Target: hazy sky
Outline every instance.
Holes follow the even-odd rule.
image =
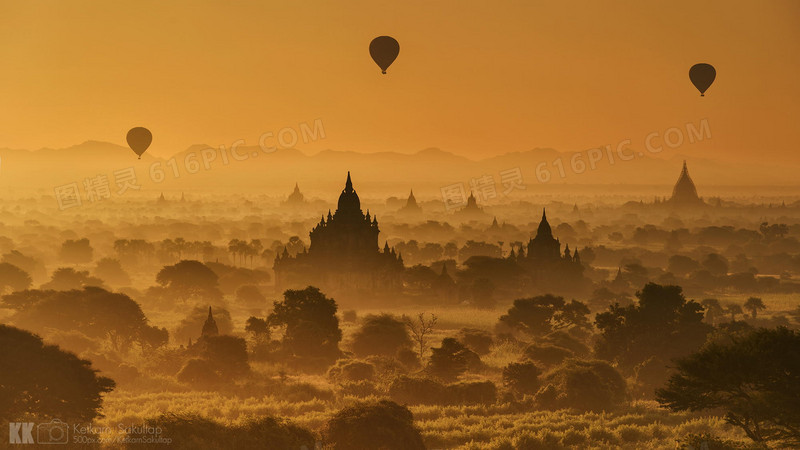
[[[298,146],[300,150],[415,151],[431,146],[476,158],[541,146],[574,151],[631,139],[636,146],[650,133],[708,118],[713,139],[676,149],[679,153],[750,161],[766,158],[800,164],[800,84],[800,2],[796,1],[469,1],[179,1],[1,1],[0,17],[0,148],[64,147],[91,139],[123,143],[128,128],[146,125],[155,135],[150,152],[165,156],[197,143],[227,146],[239,138],[256,145],[260,134],[322,119],[327,138]],[[388,34],[400,41],[400,55],[384,76],[367,54],[371,38]],[[696,62],[709,62],[717,68],[717,79],[703,99],[690,83],[687,69]]]

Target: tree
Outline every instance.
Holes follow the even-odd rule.
[[[283,301],[274,302],[273,312],[268,316],[268,321],[271,326],[286,326],[282,342],[283,347],[289,356],[320,358],[333,361],[341,354],[338,345],[342,338],[342,334],[336,314],[337,308],[335,300],[326,297],[318,288],[310,286],[302,290],[285,290]]]
[[[590,311],[584,303],[574,300],[568,303],[564,301],[563,297],[559,297],[549,294],[539,296],[515,300],[512,306],[505,315],[501,316],[499,322],[511,328],[535,336],[541,336],[560,329],[566,329],[574,327],[583,328],[589,328],[590,324],[586,316]]]
[[[53,345],[45,345],[39,337],[24,330],[0,324],[0,352],[3,356],[0,360],[0,421],[6,422],[18,420],[29,415],[44,419],[56,418],[66,421],[88,422],[100,415],[103,394],[110,392],[115,386],[114,380],[97,376],[97,371],[91,368],[91,362],[82,359]]]
[[[260,340],[269,340],[270,331],[269,326],[266,320],[251,316],[246,322],[245,331],[255,336]]]
[[[743,305],[743,309],[750,311],[752,318],[756,320],[758,310],[765,310],[766,308],[761,298],[755,297],[749,297]]]
[[[679,255],[670,256],[668,263],[668,270],[674,274],[681,277],[688,275],[690,273],[697,271],[700,267],[700,263],[687,256]]]
[[[103,258],[98,261],[94,271],[95,276],[113,285],[122,286],[130,285],[131,281],[129,275],[126,273],[118,259],[108,258]]]
[[[701,265],[707,270],[714,276],[723,276],[727,274],[729,268],[729,264],[726,258],[720,255],[715,253],[711,253],[706,256]]]
[[[54,272],[50,281],[46,283],[42,284],[41,288],[49,290],[61,290],[63,291],[75,289],[79,289],[90,286],[99,287],[103,287],[103,280],[89,275],[89,271],[77,271],[72,268],[57,268]]]
[[[724,311],[718,300],[714,298],[708,298],[701,301],[700,304],[704,307],[705,311],[705,317],[707,322],[712,325],[716,323],[719,317],[721,317],[724,313]]]
[[[672,358],[686,355],[700,347],[713,327],[703,322],[703,306],[693,301],[686,301],[680,286],[664,286],[649,282],[642,290],[635,294],[639,303],[623,307],[618,304],[611,305],[607,311],[596,315],[595,323],[601,334],[595,344],[595,353],[597,357],[618,363],[621,369],[631,374],[636,373],[641,364],[648,363],[654,370],[647,372],[653,375],[652,379],[638,380],[649,385],[661,385],[665,379],[667,365]]]
[[[732,303],[732,304],[727,305],[726,309],[727,313],[731,315],[731,321],[735,321],[736,319],[736,315],[741,314],[743,313],[743,309],[741,305]]]
[[[419,431],[414,425],[412,413],[405,407],[388,400],[382,400],[377,402],[365,403],[359,403],[341,410],[334,415],[327,424],[324,435],[331,448],[337,450],[367,450],[372,449],[395,450],[422,450],[426,449]]]
[[[207,300],[213,300],[220,299],[222,295],[218,288],[218,277],[213,271],[201,262],[193,260],[183,260],[172,266],[165,266],[158,273],[156,277],[156,282],[180,299],[185,300],[196,298]]]
[[[472,328],[462,328],[458,333],[457,338],[461,344],[480,355],[484,355],[489,354],[493,341],[491,334],[485,330]]]
[[[542,381],[543,386],[536,395],[534,400],[538,407],[551,410],[566,409],[574,409],[580,411],[610,411],[622,405],[627,398],[627,391],[626,382],[615,368],[605,361],[597,360],[582,360],[570,359],[544,377]]]
[[[4,294],[7,288],[12,290],[10,291],[18,291],[27,289],[32,285],[32,280],[29,274],[23,270],[9,263],[4,262],[0,264],[0,294]]]
[[[403,320],[410,331],[413,339],[418,347],[418,355],[420,361],[424,360],[425,352],[430,334],[432,333],[437,321],[437,317],[433,314],[430,314],[430,319],[425,319],[425,312],[420,312],[417,317],[417,320],[413,320],[409,317],[404,315]]]
[[[89,239],[84,238],[77,240],[67,240],[63,242],[60,251],[60,258],[63,262],[76,264],[87,263],[92,260],[93,252]]]
[[[510,363],[503,369],[502,376],[505,385],[515,392],[522,395],[535,395],[541,384],[539,378],[542,374],[542,370],[532,362],[524,362],[522,363]]]
[[[196,345],[192,347],[198,354],[203,359],[209,362],[218,375],[223,379],[228,379],[242,376],[249,372],[250,368],[248,363],[248,359],[246,343],[243,338],[227,335],[220,335],[218,336],[205,336],[199,339]]]
[[[465,347],[454,338],[444,338],[441,343],[440,347],[431,349],[432,353],[428,366],[428,371],[433,375],[445,381],[452,381],[456,379],[467,370],[470,365],[480,364],[480,359],[478,355]]]
[[[140,305],[124,294],[110,292],[98,287],[87,287],[82,290],[59,291],[45,290],[23,291],[3,297],[3,304],[17,310],[12,318],[15,323],[26,328],[42,332],[49,328],[66,331],[77,330],[89,337],[105,340],[114,350],[124,353],[128,351],[133,343],[137,342],[145,346],[157,345],[163,339],[164,331],[149,330],[148,321],[141,309]]]
[[[712,342],[700,350],[677,361],[677,374],[672,375],[664,388],[657,391],[657,401],[675,411],[690,410],[725,409],[727,422],[742,429],[753,440],[759,443],[777,441],[788,448],[800,446],[800,363],[800,332],[782,327],[774,329],[759,329],[744,336],[733,336],[730,340]]]
[[[363,318],[361,327],[355,332],[352,338],[351,348],[357,356],[362,357],[374,355],[395,356],[400,349],[412,347],[412,342],[405,324],[401,319],[389,314],[381,314],[379,315],[368,315]]]

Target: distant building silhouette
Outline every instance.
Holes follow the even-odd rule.
[[[168,203],[168,200],[167,200],[162,192],[157,200],[157,204],[162,205]]]
[[[539,291],[546,291],[550,289],[560,291],[578,289],[585,285],[588,281],[583,275],[584,268],[581,262],[578,250],[571,252],[567,244],[562,255],[561,250],[561,242],[553,236],[552,230],[546,217],[546,212],[543,208],[542,218],[535,237],[530,239],[526,247],[520,248],[518,253],[514,253],[513,249],[507,259],[514,260],[527,271],[533,283],[533,287]]]
[[[419,206],[413,193],[413,189],[412,189],[407,200],[406,205],[398,210],[398,213],[402,215],[418,215],[422,213],[422,208]]]
[[[339,197],[337,210],[332,215],[330,210],[310,232],[310,248],[294,256],[289,255],[287,249],[276,257],[274,265],[276,288],[280,290],[314,285],[329,293],[341,292],[369,294],[384,290],[398,290],[402,285],[403,260],[401,256],[386,244],[381,251],[378,245],[379,230],[377,218],[362,212],[359,198],[354,188],[348,171],[345,187]]]
[[[297,182],[293,191],[288,197],[285,204],[290,205],[301,205],[305,202],[304,195],[300,191]]]
[[[209,305],[208,316],[206,320],[203,325],[201,333],[201,338],[206,337],[215,336],[219,336],[219,331],[216,322],[213,317],[211,308]]]
[[[705,202],[698,196],[695,184],[694,183],[688,173],[686,161],[684,160],[682,171],[673,189],[672,196],[669,201],[670,206],[678,208],[694,208],[706,206]]]
[[[482,208],[478,206],[477,201],[472,191],[467,199],[467,203],[465,207],[460,210],[456,211],[455,216],[460,219],[465,220],[477,220],[482,219],[488,217],[488,213],[484,212]]]
[[[442,263],[442,270],[440,274],[432,283],[431,287],[439,300],[446,303],[450,303],[456,299],[458,295],[457,285],[447,271],[447,263]]]

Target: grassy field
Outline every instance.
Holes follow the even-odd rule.
[[[478,406],[411,406],[416,425],[420,428],[426,444],[430,449],[590,448],[675,448],[677,441],[692,433],[710,433],[724,438],[748,442],[743,433],[725,423],[721,417],[702,413],[672,413],[662,409],[653,401],[634,400],[627,407],[613,413],[571,413],[567,411],[537,411],[524,408],[517,403],[501,403]],[[97,425],[115,428],[120,424],[134,425],[163,413],[194,413],[231,424],[266,415],[284,417],[317,433],[321,432],[329,418],[341,408],[361,399],[335,394],[336,388],[325,376],[283,373],[283,368],[263,363],[253,363],[252,380],[269,380],[289,386],[307,384],[317,389],[301,390],[291,398],[266,391],[250,392],[236,388],[233,384],[216,391],[192,390],[169,377],[158,378],[146,377],[121,386],[106,397],[103,408],[104,417],[97,421]],[[440,319],[430,344],[435,345],[442,337],[451,336],[464,326],[492,330],[502,310],[484,311],[461,307],[425,309]],[[521,347],[504,343],[493,346],[490,354],[481,358],[488,368],[479,374],[469,374],[468,379],[488,379],[502,387],[501,370],[507,363],[519,360]],[[794,296],[764,296],[769,312],[794,309],[798,299]],[[418,308],[399,308],[391,310],[360,310],[357,315],[385,312],[414,315],[422,310]],[[349,336],[357,327],[352,323],[342,323],[345,349]],[[248,311],[234,310],[234,324],[243,324]],[[743,302],[746,298],[724,297],[723,302]]]

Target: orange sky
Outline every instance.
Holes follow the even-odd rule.
[[[0,20],[0,148],[66,147],[90,139],[122,143],[129,127],[146,125],[155,135],[151,153],[168,156],[195,143],[226,146],[238,139],[257,145],[259,135],[322,118],[327,139],[297,146],[308,153],[325,149],[412,152],[431,146],[476,158],[537,147],[578,150],[630,139],[637,145],[649,133],[708,118],[714,138],[674,150],[682,154],[749,161],[765,158],[800,164],[800,83],[800,2],[794,1],[479,1],[242,1],[1,1]],[[401,43],[400,56],[385,76],[369,58],[368,43],[377,35],[391,35]],[[688,81],[688,68],[696,62],[711,62],[719,73],[704,99]]]

